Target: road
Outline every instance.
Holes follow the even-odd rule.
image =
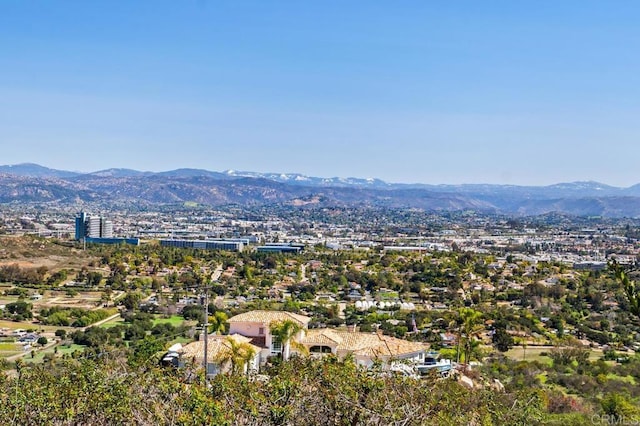
[[[306,263],[302,263],[300,266],[301,274],[301,283],[305,283],[309,282],[309,280],[306,275],[307,270],[306,272],[307,265]]]

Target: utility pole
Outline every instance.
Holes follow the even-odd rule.
[[[204,304],[204,316],[205,314],[204,322],[202,325],[202,329],[204,341],[203,350],[204,348],[203,357],[203,365],[205,372],[205,384],[207,380],[208,351],[208,330],[209,322],[208,324],[209,310],[209,296],[208,291],[212,288],[211,283],[213,275],[206,279],[199,274],[198,275],[198,282],[196,286],[201,289],[204,290],[204,294],[201,300]],[[213,280],[217,281],[217,277]]]
[[[203,327],[204,341],[204,345],[203,364],[205,372],[205,384],[207,379],[208,349],[208,313],[209,315],[208,308],[208,294],[209,286],[205,284],[204,291],[205,289],[204,300],[204,307],[205,317]]]

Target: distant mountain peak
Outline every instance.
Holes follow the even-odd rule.
[[[566,182],[554,184],[549,186],[551,188],[561,189],[580,190],[606,191],[616,190],[620,189],[615,187],[611,186],[595,181],[590,180],[588,181],[582,181]]]
[[[104,177],[130,177],[135,176],[148,175],[152,172],[145,172],[131,169],[123,168],[112,168],[93,172],[88,174],[93,176]]]
[[[54,178],[67,178],[79,175],[79,173],[67,171],[53,169],[33,163],[21,163],[17,164],[0,166],[0,173],[5,173],[18,176],[29,177]]]

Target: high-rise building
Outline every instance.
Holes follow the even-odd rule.
[[[85,225],[86,233],[86,237],[93,238],[99,238],[100,236],[100,218],[98,217],[89,217],[87,221],[85,222],[86,226]]]
[[[86,237],[87,235],[86,228],[87,216],[85,212],[80,212],[79,216],[75,218],[75,238],[76,240],[80,240]]]
[[[103,238],[112,238],[113,236],[113,223],[109,220],[101,216],[100,221],[100,237]]]
[[[113,225],[111,221],[103,217],[93,217],[84,212],[81,212],[75,220],[75,240],[81,240],[85,238],[113,238]]]

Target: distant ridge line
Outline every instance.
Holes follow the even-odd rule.
[[[219,172],[196,168],[180,168],[171,170],[155,172],[124,168],[111,168],[88,172],[69,171],[51,168],[34,163],[20,163],[9,165],[0,165],[0,173],[6,173],[19,176],[38,177],[65,177],[88,176],[120,177],[149,176],[153,175],[178,177],[211,176],[222,178],[239,178],[244,177],[259,178],[282,182],[302,184],[306,183],[318,185],[360,186],[398,188],[422,188],[448,190],[459,190],[463,188],[478,190],[484,188],[551,188],[571,190],[582,189],[609,191],[622,191],[634,188],[640,187],[640,183],[627,187],[618,187],[605,184],[595,181],[583,181],[563,182],[547,185],[527,185],[480,183],[447,184],[407,183],[398,182],[390,183],[378,178],[336,177],[313,177],[298,173],[288,173],[239,171],[230,169]]]

